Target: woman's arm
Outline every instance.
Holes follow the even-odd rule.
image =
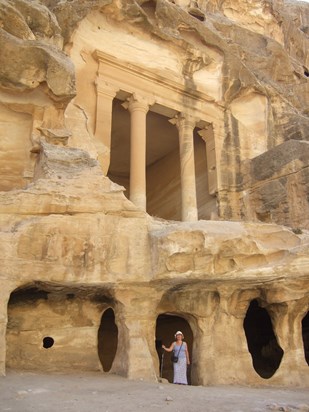
[[[187,365],[190,365],[189,353],[187,347],[187,343],[185,347],[185,352],[187,361]]]
[[[162,345],[162,347],[165,351],[170,352],[172,352],[174,347],[174,341],[170,346],[168,349],[165,345]]]

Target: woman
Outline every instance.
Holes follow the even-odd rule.
[[[174,372],[173,384],[181,384],[188,385],[187,378],[187,365],[190,365],[189,355],[186,342],[183,341],[184,337],[183,333],[181,331],[177,331],[175,335],[176,341],[171,344],[169,348],[164,345],[161,347],[166,351],[171,353],[174,349],[174,353],[178,358],[178,362],[173,362]]]

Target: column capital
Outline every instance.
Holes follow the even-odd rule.
[[[174,125],[180,130],[186,127],[186,128],[190,128],[193,130],[196,125],[199,121],[200,119],[197,118],[191,115],[183,113],[179,113],[173,118],[169,119],[169,122]]]
[[[126,109],[127,109],[131,112],[137,110],[141,110],[145,112],[146,114],[148,111],[150,106],[151,106],[155,103],[155,99],[153,97],[147,96],[142,96],[136,93],[133,93],[130,97],[126,99],[126,101],[121,105]]]
[[[113,99],[116,95],[116,94],[119,90],[119,87],[108,82],[107,82],[99,77],[97,77],[94,83],[95,83],[97,94],[98,95],[103,95],[108,96]]]
[[[208,126],[206,126],[202,129],[198,130],[198,132],[197,132],[199,136],[201,136],[202,139],[206,142],[210,139],[209,130],[210,125]],[[211,134],[211,138],[213,139],[213,137]]]

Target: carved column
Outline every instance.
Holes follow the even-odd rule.
[[[180,156],[181,178],[182,204],[182,221],[197,221],[198,217],[196,193],[195,168],[194,155],[194,150],[193,131],[197,120],[190,116],[181,114],[170,120],[171,123],[177,126],[179,133]]]
[[[309,386],[308,365],[305,359],[303,338],[302,333],[302,319],[306,314],[308,310],[308,298],[305,296],[296,300],[292,300],[290,294],[281,298],[284,303],[273,303],[267,307],[271,315],[271,319],[274,326],[275,335],[278,337],[278,343],[285,353],[280,364],[280,367],[276,373],[276,377],[280,377],[290,383],[293,382],[294,385]],[[283,296],[282,291],[280,296]]]
[[[146,115],[149,109],[150,102],[134,93],[122,106],[129,110],[131,116],[130,131],[130,200],[138,207],[145,211],[146,211]]]
[[[109,168],[110,162],[111,139],[112,119],[112,108],[113,100],[118,90],[117,87],[110,84],[98,78],[96,82],[97,99],[96,112],[95,137],[95,143],[98,153],[98,159],[105,175],[107,174]]]
[[[115,292],[115,298],[119,303],[116,310],[116,321],[118,329],[118,346],[117,351],[111,372],[125,376],[131,379],[145,379],[155,381],[159,370],[159,364],[155,346],[156,308],[160,300],[161,293],[155,292],[152,288],[140,286],[142,287],[135,287],[131,290],[118,288]]]

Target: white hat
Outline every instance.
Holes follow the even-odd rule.
[[[175,339],[177,335],[182,335],[184,337],[183,333],[181,331],[177,331],[175,334]]]

